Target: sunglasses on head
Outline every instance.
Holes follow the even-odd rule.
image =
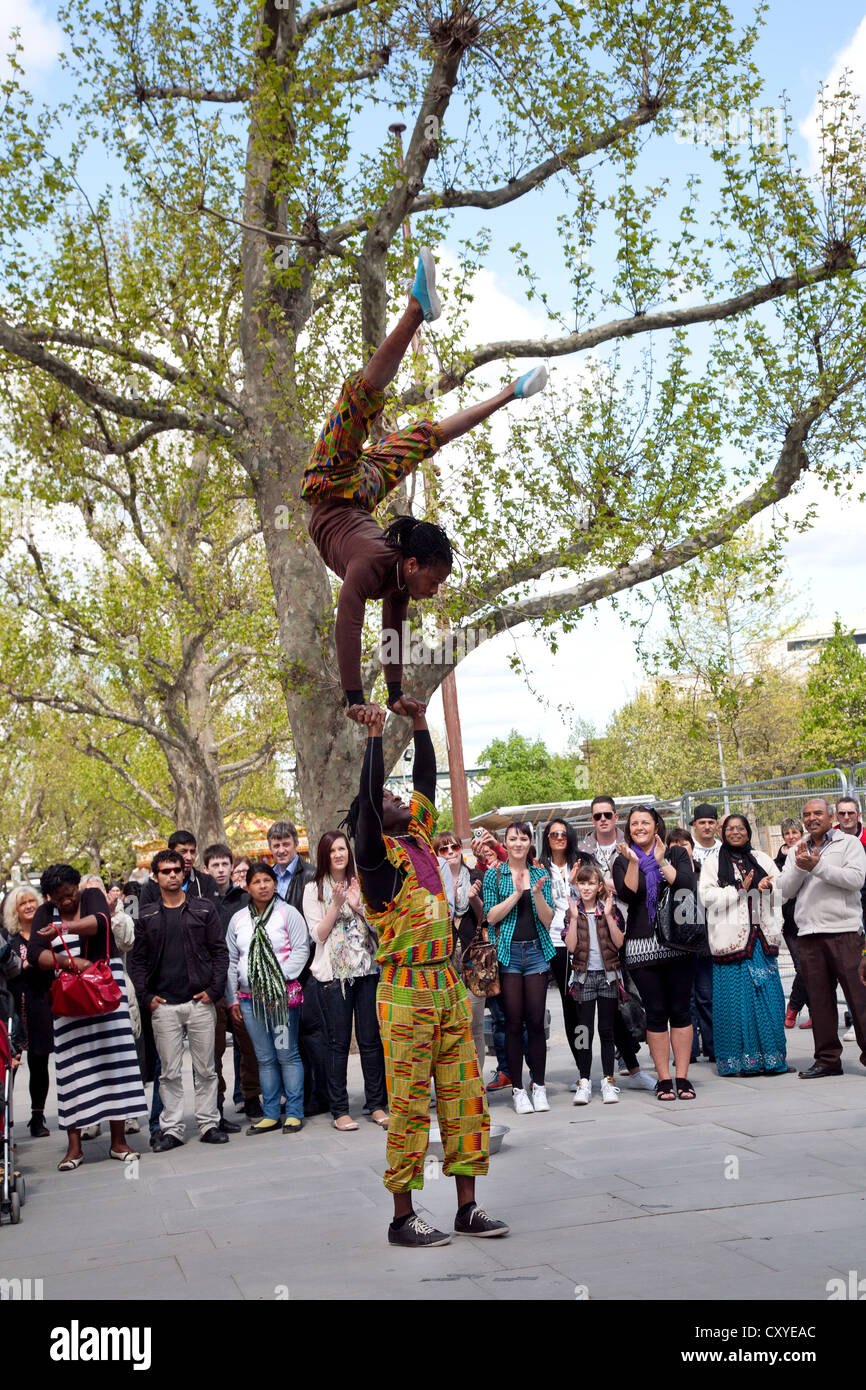
[[[605,820],[612,820],[616,812],[611,811],[609,812],[596,812],[592,814],[592,818],[594,821]]]

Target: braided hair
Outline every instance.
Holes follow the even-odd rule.
[[[360,796],[356,795],[342,820],[337,824],[340,831],[345,833],[347,840],[354,840],[357,832],[357,827],[360,811]]]
[[[450,570],[453,564],[453,550],[449,539],[444,529],[433,523],[418,520],[408,514],[397,517],[384,533],[386,543],[399,552],[404,559],[415,558],[420,568],[427,568],[443,563]]]

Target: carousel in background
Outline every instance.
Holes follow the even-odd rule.
[[[273,820],[258,817],[248,814],[239,814],[226,818],[226,838],[235,858],[244,857],[273,863],[273,857],[268,845],[267,831]],[[161,838],[144,841],[132,841],[132,847],[136,856],[136,869],[149,869],[153,855],[159,850],[167,847],[167,838]],[[305,826],[298,825],[299,851],[303,858],[309,857],[309,841]]]

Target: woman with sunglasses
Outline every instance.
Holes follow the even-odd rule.
[[[571,888],[576,870],[582,863],[591,863],[591,858],[578,850],[576,830],[560,818],[549,822],[543,831],[540,862],[549,873],[554,913],[550,928],[550,936],[557,951],[549,964],[562,1000],[564,1026],[568,1043],[577,1067],[579,1062],[576,1044],[576,1031],[578,1024],[577,1006],[567,987],[570,971],[564,937],[571,898]]]
[[[785,1003],[776,960],[783,926],[778,871],[770,856],[751,846],[751,827],[745,816],[730,813],[722,822],[720,847],[703,862],[698,894],[707,914],[708,937],[713,960],[713,1026],[718,1075],[748,1076],[785,1074],[788,1070],[784,1024]]]
[[[593,829],[578,843],[578,853],[585,857],[584,862],[595,863],[602,872],[607,892],[615,892],[612,869],[618,855],[619,844],[624,837],[614,799],[605,793],[594,796],[590,807]],[[615,1047],[620,1066],[619,1074],[623,1084],[632,1089],[655,1090],[655,1079],[641,1067],[637,1054],[642,1038],[631,1034],[621,1010],[617,1007],[613,1026]],[[621,978],[624,988],[628,990],[631,982],[628,972],[621,961]],[[621,901],[618,905],[624,920],[627,912],[626,904]],[[577,1092],[580,1079],[579,1075],[571,1089]]]
[[[435,852],[444,862],[443,876],[449,875],[453,885],[453,945],[451,959],[455,972],[462,979],[462,953],[470,946],[483,913],[481,886],[483,870],[471,871],[464,861],[460,843],[453,832],[445,831],[435,836],[433,842]],[[466,990],[471,1010],[471,1032],[478,1056],[479,1071],[482,1075],[486,1052],[484,1037],[484,1021],[485,999]]]
[[[639,991],[647,1016],[647,1041],[657,1073],[656,1096],[660,1102],[671,1102],[676,1098],[670,1068],[671,1049],[674,1056],[677,1099],[695,1100],[694,1088],[688,1077],[693,1036],[690,1005],[695,966],[693,955],[672,949],[659,940],[656,930],[656,908],[665,883],[676,893],[695,892],[696,878],[689,856],[684,846],[672,846],[666,853],[664,820],[654,808],[638,804],[629,811],[625,828],[625,836],[612,869],[616,895],[627,904],[625,962]]]

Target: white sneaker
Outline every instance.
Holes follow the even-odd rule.
[[[91,1139],[101,1136],[101,1124],[97,1122],[81,1128],[81,1139]]]
[[[842,1042],[851,1042],[856,1041],[855,1029],[851,1026],[842,1036]]]
[[[534,1111],[538,1112],[549,1111],[550,1107],[547,1097],[545,1086],[532,1083],[531,1090],[531,1100]]]
[[[524,399],[544,389],[548,379],[548,373],[547,368],[544,364],[540,364],[518,378],[515,384],[515,398]]]
[[[513,1102],[515,1113],[520,1114],[525,1114],[534,1113],[534,1107],[525,1089],[521,1088],[512,1088]]]
[[[591,1080],[587,1079],[579,1082],[573,1102],[574,1105],[585,1105],[591,1102],[592,1087]]]
[[[132,1134],[140,1132],[140,1125],[138,1119],[134,1118],[125,1120],[124,1129],[125,1134]]]
[[[641,1069],[632,1075],[626,1074],[623,1084],[638,1089],[643,1089],[649,1091],[654,1091],[656,1083],[648,1073]]]
[[[611,1079],[605,1077],[602,1079],[601,1088],[601,1095],[603,1103],[618,1103],[620,1095],[620,1088],[613,1083]]]

